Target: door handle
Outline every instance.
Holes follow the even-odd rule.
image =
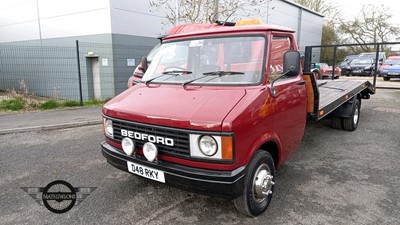
[[[301,85],[305,85],[306,83],[306,81],[304,80],[302,81],[300,81],[296,84]]]

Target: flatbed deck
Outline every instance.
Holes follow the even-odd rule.
[[[369,93],[375,93],[372,85],[369,81],[355,80],[317,80],[317,84],[319,92],[319,99],[317,121],[323,118],[327,115],[359,93],[365,91]]]

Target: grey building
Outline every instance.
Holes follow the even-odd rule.
[[[126,89],[127,81],[141,57],[147,53],[158,41],[156,37],[166,32],[170,27],[162,25],[166,14],[162,9],[150,12],[150,3],[146,0],[59,0],[55,1],[43,0],[0,1],[0,89],[5,90],[15,89],[21,91],[21,85],[24,91],[38,95],[51,97],[71,99],[78,99],[77,70],[78,66],[76,52],[75,41],[79,40],[79,60],[82,79],[83,100],[95,98],[100,99],[112,97]],[[289,27],[297,31],[297,38],[299,46],[303,49],[308,45],[319,45],[321,41],[323,16],[292,2],[284,0],[270,0],[260,15],[255,15],[251,18],[260,18],[265,22]]]
[[[292,29],[296,30],[296,35],[297,41],[301,51],[304,51],[305,46],[316,45],[320,45],[322,36],[323,15],[311,10],[296,3],[286,0],[282,0],[278,1],[272,0],[267,7],[267,12],[264,17],[263,20],[267,23],[275,24],[292,28]]]

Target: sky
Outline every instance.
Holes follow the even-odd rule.
[[[331,5],[337,6],[341,13],[341,17],[346,20],[352,20],[356,17],[359,16],[363,5],[367,5],[371,4],[375,7],[382,7],[382,5],[388,8],[388,12],[393,16],[389,21],[391,24],[400,27],[400,0],[326,0],[327,2],[333,4]],[[389,41],[399,41],[400,36],[396,37],[391,37]]]
[[[383,5],[390,9],[389,10],[389,11],[392,15],[391,23],[394,24],[400,25],[400,1],[398,0],[325,0],[328,2],[332,4],[332,5],[336,5],[340,10],[342,14],[342,17],[345,19],[351,20],[355,18],[361,10],[363,5],[373,4],[376,7],[381,7],[381,5]]]

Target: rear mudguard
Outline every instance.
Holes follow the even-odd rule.
[[[352,112],[354,107],[355,101],[353,100],[358,99],[361,105],[361,96],[362,95],[358,94],[345,103],[343,104],[332,112],[330,115],[333,117],[348,118],[352,116]]]

